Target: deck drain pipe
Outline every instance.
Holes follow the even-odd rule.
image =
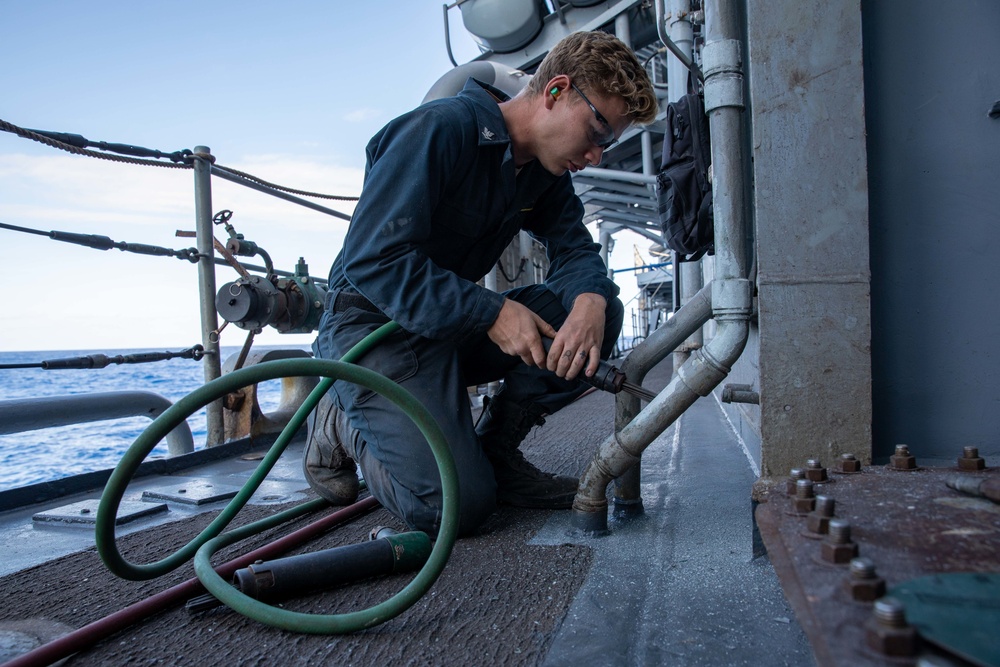
[[[679,368],[667,387],[630,422],[603,442],[583,475],[573,504],[572,523],[574,530],[589,535],[607,534],[607,486],[639,462],[642,451],[700,397],[706,396],[725,379],[746,345],[752,302],[752,282],[748,279],[747,226],[744,177],[745,159],[743,120],[744,101],[739,9],[735,0],[707,0],[705,9],[707,40],[702,52],[705,75],[705,107],[709,117],[712,145],[716,264],[715,278],[711,285],[712,314],[718,326],[716,336]]]

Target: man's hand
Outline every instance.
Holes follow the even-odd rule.
[[[541,342],[541,336],[554,338],[558,335],[553,327],[526,306],[505,298],[499,316],[488,330],[487,335],[506,354],[520,357],[525,364],[544,368],[546,364],[546,354]]]
[[[577,297],[567,319],[555,337],[544,366],[554,372],[557,376],[572,380],[584,369],[587,377],[592,377],[598,368],[603,340],[607,301],[603,296],[592,293],[583,293]]]

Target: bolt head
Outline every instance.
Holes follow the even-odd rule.
[[[815,507],[815,497],[806,498],[796,497],[794,500],[795,509],[798,514],[808,514],[814,511]]]
[[[915,469],[917,466],[915,457],[911,455],[897,455],[899,454],[890,457],[890,467],[898,469]]]
[[[853,600],[860,602],[872,602],[884,596],[886,592],[886,581],[880,577],[874,577],[867,579],[856,579],[851,577],[845,580],[845,588]]]
[[[858,544],[851,542],[844,544],[837,544],[828,540],[821,543],[821,558],[827,562],[837,564],[846,564],[858,555]]]
[[[810,467],[805,472],[806,479],[815,482],[822,482],[828,480],[827,469],[822,467]]]
[[[860,472],[861,468],[861,462],[856,458],[854,454],[846,453],[840,456],[838,463],[838,469],[842,472]]]
[[[876,601],[874,612],[865,625],[866,643],[872,649],[884,655],[895,657],[906,657],[915,655],[918,643],[917,630],[905,622],[905,616],[901,616],[901,610],[897,610],[898,604],[892,598],[883,598]],[[893,623],[887,622],[891,615]]]
[[[980,457],[972,458],[963,456],[957,460],[958,469],[969,471],[985,470],[985,460]]]

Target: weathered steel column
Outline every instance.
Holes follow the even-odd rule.
[[[779,478],[811,457],[827,463],[848,452],[867,462],[871,449],[872,398],[868,188],[861,8],[857,2],[817,0],[750,1],[747,6],[750,63],[755,74],[749,78],[753,109],[753,138],[759,298],[759,406],[735,405],[727,408],[732,423],[751,422],[759,413],[761,445],[759,460],[762,478]],[[745,375],[732,381],[747,383]],[[789,34],[805,38],[788,40]]]

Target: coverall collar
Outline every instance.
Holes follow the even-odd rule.
[[[496,88],[471,77],[459,95],[472,101],[477,120],[478,132],[478,142],[480,146],[510,143],[510,137],[503,116],[497,103],[497,99],[503,102],[510,100],[510,96]]]

